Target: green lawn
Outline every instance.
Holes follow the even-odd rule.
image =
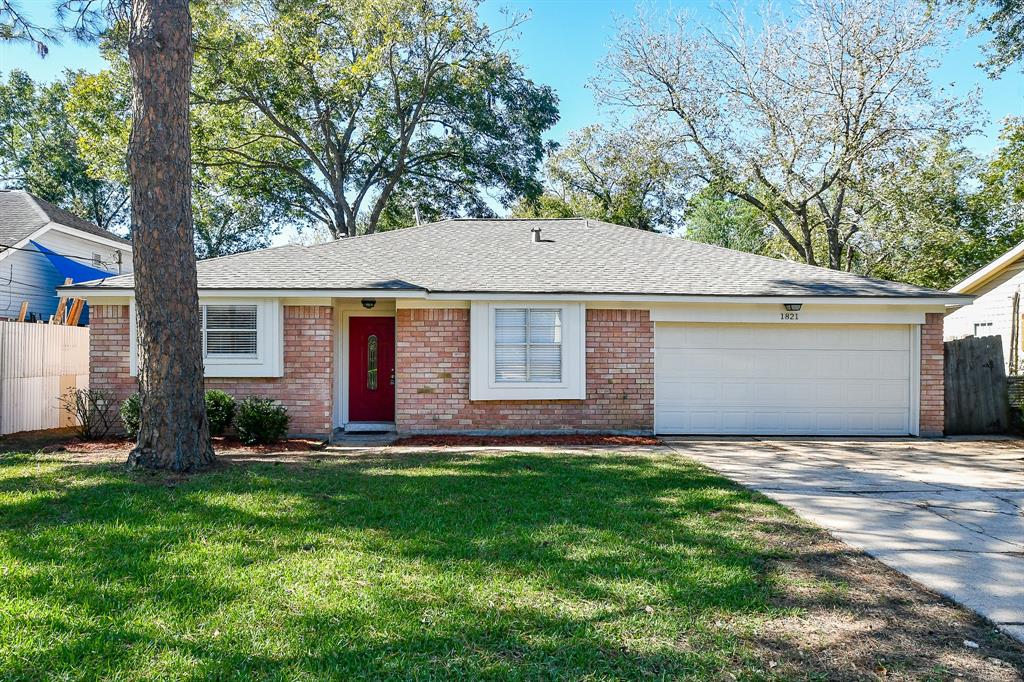
[[[0,454],[0,680],[72,679],[611,679],[626,678],[771,679],[832,677],[829,667],[801,666],[803,653],[782,651],[762,634],[763,625],[798,617],[808,607],[782,598],[792,584],[814,588],[816,601],[840,603],[845,588],[833,574],[790,576],[783,569],[786,546],[811,541],[818,534],[775,505],[681,459],[664,455],[495,454],[474,456],[440,453],[385,457],[333,457],[296,463],[230,463],[215,471],[180,480],[125,471],[114,463],[78,463],[69,455]]]

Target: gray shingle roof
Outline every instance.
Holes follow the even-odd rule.
[[[199,287],[205,289],[349,289],[424,290],[436,293],[617,294],[740,296],[805,296],[948,297],[949,293],[740,252],[593,220],[567,219],[563,220],[450,220],[388,232],[351,238],[316,246],[286,246],[202,261],[198,265]],[[131,274],[104,280],[101,287],[131,288]],[[530,230],[541,227],[542,242],[534,244]]]
[[[26,238],[41,227],[52,221],[87,233],[130,245],[129,241],[123,238],[46,201],[21,190],[0,190],[0,245],[11,246]]]

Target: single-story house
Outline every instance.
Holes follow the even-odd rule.
[[[948,340],[973,336],[1001,336],[1004,360],[1008,374],[1013,367],[1018,373],[1024,371],[1024,304],[1021,300],[1024,296],[1024,241],[953,287],[950,292],[960,295],[971,295],[976,297],[971,305],[959,308],[946,316],[944,324],[944,338]]]
[[[311,246],[291,245],[202,261],[198,266],[207,385],[241,396],[259,394],[279,399],[290,411],[295,433],[326,434],[336,430],[394,429],[400,432],[604,432],[686,434],[934,435],[943,433],[943,316],[947,306],[966,304],[969,297],[749,254],[592,220],[462,220],[450,220]],[[93,306],[90,385],[122,399],[136,389],[136,334],[131,274],[61,290],[86,296]]]
[[[42,199],[20,190],[0,190],[0,319],[16,319],[21,315],[22,304],[26,303],[26,319],[47,321],[56,311],[59,303],[57,288],[70,278],[75,283],[110,274],[132,272],[132,249],[129,241]],[[80,319],[86,322],[87,314]]]

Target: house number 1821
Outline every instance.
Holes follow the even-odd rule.
[[[780,319],[785,321],[798,320],[799,318],[799,313],[795,312],[781,312],[780,315]]]

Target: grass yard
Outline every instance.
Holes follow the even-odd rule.
[[[670,453],[464,453],[435,451],[415,454],[300,453],[283,459],[230,457],[213,472],[185,478],[124,471],[121,454],[0,453],[0,680],[397,679],[955,679],[1014,680],[1024,671],[1023,649],[985,623],[805,524],[782,508]]]

